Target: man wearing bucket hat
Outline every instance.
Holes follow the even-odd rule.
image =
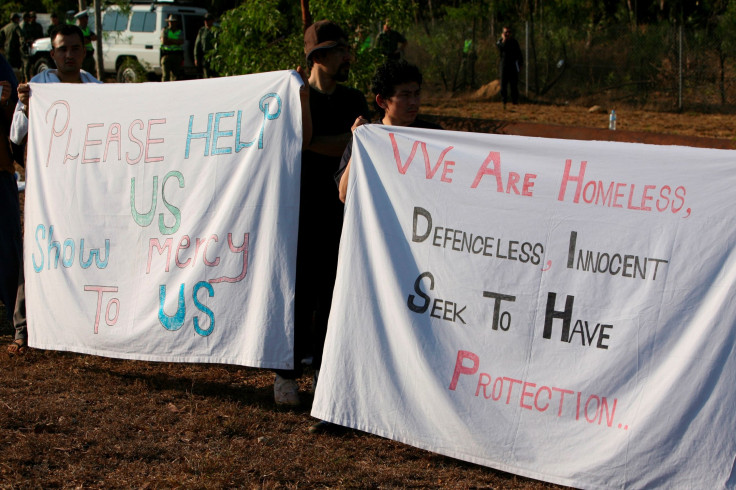
[[[163,29],[161,36],[161,57],[162,81],[177,81],[180,77],[180,73],[183,61],[183,51],[184,37],[179,16],[170,13],[166,20],[168,26]]]
[[[304,33],[304,50],[310,70],[309,83],[309,106],[312,124],[312,137],[302,155],[300,207],[295,300],[295,370],[277,370],[274,386],[275,402],[282,405],[299,405],[297,378],[301,373],[299,360],[311,350],[314,368],[319,370],[336,271],[338,247],[341,231],[343,207],[335,194],[332,179],[351,134],[353,124],[370,114],[365,97],[360,91],[340,85],[348,78],[351,58],[348,35],[336,24],[327,19],[312,24]]]

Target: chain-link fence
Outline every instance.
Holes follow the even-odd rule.
[[[706,30],[685,29],[667,24],[640,26],[615,26],[587,31],[569,26],[536,28],[528,23],[516,28],[516,35],[525,57],[519,84],[520,92],[530,100],[560,103],[567,102],[591,104],[612,102],[661,110],[679,110],[723,111],[736,104],[736,54],[723,49],[717,38]],[[430,30],[418,28],[411,31],[408,58],[421,67],[431,88],[456,93],[477,91],[498,78],[498,52],[495,45],[500,29],[470,29],[468,22],[443,21]],[[494,98],[494,90],[480,90],[483,95]]]

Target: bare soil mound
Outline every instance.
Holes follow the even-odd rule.
[[[477,99],[492,99],[498,96],[500,92],[500,84],[499,80],[493,80],[487,84],[482,86],[472,94],[472,98]]]

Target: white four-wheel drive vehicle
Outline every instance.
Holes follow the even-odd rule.
[[[131,3],[128,9],[122,10],[117,6],[109,6],[102,12],[102,37],[104,72],[115,75],[119,82],[132,82],[143,81],[148,77],[161,76],[160,55],[161,33],[166,24],[165,19],[170,15],[179,16],[185,40],[184,49],[184,73],[192,75],[195,71],[193,60],[193,47],[198,31],[203,25],[203,17],[207,13],[205,9],[176,4],[171,2],[150,2],[148,3]],[[51,41],[48,37],[35,41],[31,50],[34,74],[55,66],[50,55]],[[99,31],[94,24],[94,11],[89,9],[89,28],[99,35]]]

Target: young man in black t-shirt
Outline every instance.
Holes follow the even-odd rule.
[[[359,118],[368,117],[369,111],[365,97],[360,91],[339,84],[348,79],[351,57],[347,34],[336,24],[326,19],[309,26],[304,35],[304,49],[310,71],[309,82],[309,110],[311,115],[312,137],[302,154],[300,208],[295,295],[295,357],[293,370],[277,370],[274,386],[274,396],[277,404],[294,406],[299,404],[297,378],[301,373],[300,359],[311,351],[314,368],[318,370],[320,365],[335,278],[343,209],[330,183],[350,136],[352,127]]]

